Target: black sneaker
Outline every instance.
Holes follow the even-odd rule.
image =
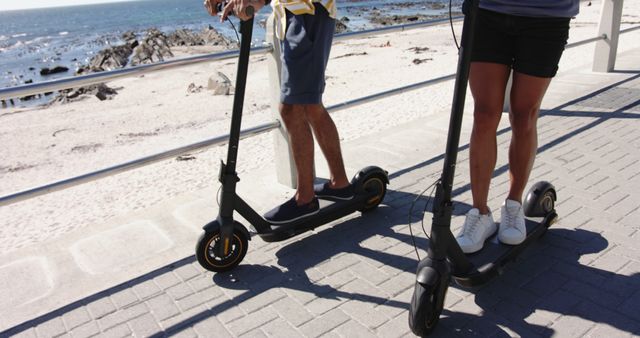
[[[281,205],[267,212],[264,216],[267,221],[272,224],[281,224],[294,221],[318,213],[319,209],[319,204],[318,199],[314,197],[313,200],[306,204],[302,205],[298,205],[294,197]]]
[[[314,190],[316,197],[323,198],[331,200],[351,200],[354,196],[353,188],[351,184],[344,188],[334,189],[330,187],[330,182],[324,182],[326,183],[318,184],[314,185]]]

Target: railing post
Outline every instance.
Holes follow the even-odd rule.
[[[267,54],[267,58],[269,77],[269,87],[272,116],[279,122],[280,127],[274,130],[273,134],[275,155],[274,156],[276,171],[278,182],[284,185],[296,188],[297,176],[297,172],[295,168],[293,157],[289,143],[288,133],[279,113],[281,80],[280,73],[281,75],[281,43],[275,34],[276,22],[273,12],[267,20],[265,41],[273,46],[273,51]]]
[[[623,5],[623,0],[603,0],[601,11],[601,16],[598,31],[598,35],[606,35],[605,39],[596,42],[593,65],[593,71],[598,72],[613,72],[615,65],[621,20]]]

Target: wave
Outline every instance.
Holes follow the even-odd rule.
[[[28,35],[27,33],[18,33],[20,34],[15,34],[10,37],[15,38],[24,37]]]
[[[4,35],[0,35],[0,41],[4,41],[9,39],[9,37]]]
[[[65,36],[69,34],[69,32],[67,31],[62,31],[64,32],[59,32],[58,35],[63,36]]]

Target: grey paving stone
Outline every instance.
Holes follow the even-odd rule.
[[[125,289],[111,295],[110,297],[113,302],[117,308],[123,308],[131,305],[139,301],[136,295],[132,289]]]
[[[184,298],[190,295],[194,294],[194,291],[190,288],[188,284],[184,283],[180,283],[180,284],[175,285],[165,289],[166,294],[173,298],[172,299],[176,300],[176,301]]]
[[[306,308],[290,297],[285,297],[275,302],[270,305],[280,316],[282,318],[286,318],[289,323],[295,327],[297,327],[313,319],[314,317]]]
[[[130,329],[127,324],[121,324],[106,330],[105,329],[101,335],[102,336],[112,338],[131,337],[132,333]]]
[[[295,328],[295,324],[293,324],[288,321],[281,318],[278,318],[262,326],[261,329],[268,337],[299,337],[303,334]],[[285,318],[291,318],[290,316]]]
[[[66,333],[67,331],[61,318],[54,318],[50,320],[41,324],[36,327],[36,332],[38,337],[53,337],[61,335]]]
[[[355,321],[351,320],[339,326],[332,331],[337,334],[341,337],[366,338],[371,337],[375,337],[376,335],[373,331],[367,328],[359,323]]]
[[[30,328],[28,329],[27,329],[15,334],[12,334],[12,337],[17,338],[36,338],[37,336],[35,328]]]
[[[128,321],[129,326],[133,332],[134,336],[141,337],[148,337],[160,333],[162,330],[157,323],[155,318],[150,314],[145,314]]]
[[[271,308],[267,307],[255,312],[250,315],[240,318],[232,322],[225,324],[225,327],[235,336],[239,336],[250,331],[263,326],[263,325],[274,320],[278,317],[277,313]]]
[[[317,337],[323,334],[331,331],[335,328],[348,321],[349,321],[349,317],[342,311],[338,309],[333,309],[320,316],[319,316],[312,320],[299,327],[300,331],[307,337]]]
[[[171,333],[171,337],[176,338],[195,338],[199,337],[195,330],[189,327],[187,327],[177,332],[173,332]]]
[[[99,334],[100,330],[96,322],[89,322],[87,323],[69,330],[69,332],[73,338],[85,338],[95,336]]]
[[[162,291],[155,283],[153,280],[148,280],[141,283],[134,285],[132,289],[135,293],[139,299],[144,300],[148,298],[152,297],[158,294]]]
[[[101,318],[98,321],[101,328],[104,331],[108,330],[120,324],[125,323],[149,312],[149,310],[145,304],[137,304],[137,305],[116,311]]]
[[[231,334],[224,326],[216,317],[212,315],[205,319],[194,324],[193,328],[197,334],[201,337],[220,337],[222,338],[227,337],[231,337]]]
[[[583,337],[594,325],[593,323],[578,317],[570,316],[563,316],[550,326],[550,327],[558,337]]]
[[[177,315],[181,312],[175,303],[172,298],[165,294],[162,294],[146,300],[146,303],[150,311],[157,320],[162,321]]]
[[[178,285],[181,281],[171,270],[167,270],[167,272],[162,274],[155,278],[154,279],[155,283],[157,284],[160,289],[165,290],[173,286]]]
[[[68,312],[63,314],[62,317],[66,328],[70,330],[75,328],[92,320],[91,316],[85,307],[79,307]]]
[[[203,270],[197,267],[192,264],[188,264],[183,266],[182,266],[175,270],[175,272],[183,281],[187,281],[193,278],[203,275]]]

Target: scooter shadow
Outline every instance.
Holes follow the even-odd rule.
[[[539,241],[524,252],[517,263],[505,270],[503,274],[475,292],[475,304],[491,315],[488,320],[476,320],[465,328],[480,328],[480,335],[488,336],[495,332],[495,325],[506,327],[520,336],[539,336],[544,337],[572,335],[579,336],[585,335],[590,327],[588,323],[581,323],[582,332],[574,331],[576,323],[582,320],[593,323],[601,323],[611,327],[601,332],[596,331],[589,334],[602,337],[607,332],[618,332],[614,335],[621,335],[625,332],[634,335],[640,334],[640,307],[632,300],[640,285],[640,274],[632,264],[625,264],[625,259],[611,252],[609,242],[601,234],[581,229],[555,229],[551,227]],[[594,266],[606,266],[616,271],[615,260],[621,268],[619,273],[601,269]]]

